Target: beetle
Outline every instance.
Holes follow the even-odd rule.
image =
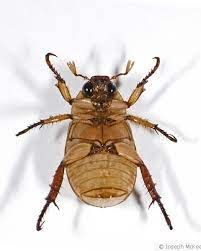
[[[170,230],[173,229],[171,221],[161,201],[161,198],[156,189],[149,171],[145,164],[138,154],[136,148],[129,122],[148,128],[163,135],[172,142],[177,142],[176,137],[160,128],[158,125],[147,120],[127,113],[127,109],[136,103],[145,90],[144,86],[159,67],[160,61],[160,57],[153,57],[156,61],[155,65],[147,75],[139,82],[127,101],[124,100],[118,90],[117,86],[113,80],[117,80],[120,76],[129,74],[135,62],[128,60],[126,67],[125,72],[119,73],[111,77],[107,76],[93,76],[90,78],[78,73],[74,61],[66,63],[70,70],[75,76],[83,78],[85,82],[82,89],[75,98],[72,98],[65,81],[54,67],[50,60],[51,56],[58,57],[52,53],[47,53],[45,59],[47,64],[57,80],[56,86],[64,99],[67,102],[72,106],[71,113],[53,116],[46,119],[42,119],[16,134],[16,136],[22,135],[35,127],[67,120],[71,120],[68,130],[64,157],[56,170],[46,202],[38,218],[36,226],[37,231],[40,231],[44,222],[43,218],[51,202],[58,208],[55,200],[58,194],[63,180],[64,172],[66,171],[69,182],[74,192],[80,200],[90,205],[98,207],[107,207],[116,205],[122,202],[130,195],[134,188],[137,174],[137,169],[140,169],[144,183],[152,199],[150,206],[156,201],[158,204]]]

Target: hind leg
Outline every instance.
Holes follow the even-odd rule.
[[[51,203],[55,203],[53,204],[59,209],[55,201],[56,198],[58,194],[63,180],[64,169],[64,165],[61,161],[61,163],[57,169],[55,174],[51,185],[50,186],[51,188],[49,193],[47,197],[46,198],[46,202],[38,218],[36,227],[37,231],[40,231],[44,222],[45,221],[41,222],[48,208]]]
[[[52,182],[50,186],[51,188],[49,193],[46,199],[46,202],[38,218],[37,224],[36,227],[37,231],[41,231],[44,221],[42,222],[44,216],[50,204],[53,203],[58,209],[58,207],[55,201],[61,187],[63,179],[64,171],[68,164],[81,159],[88,155],[90,152],[92,145],[91,143],[87,143],[81,142],[79,143],[71,141],[72,142],[68,142],[67,146],[68,150],[64,157],[63,161],[62,161],[57,169]]]
[[[155,187],[155,185],[149,172],[149,171],[145,165],[136,151],[136,150],[134,147],[133,142],[127,140],[123,141],[123,140],[120,142],[114,143],[115,148],[118,154],[118,155],[122,156],[132,162],[133,162],[133,165],[139,167],[141,171],[142,177],[145,184],[149,193],[152,198],[152,201],[150,205],[151,206],[156,200],[158,204],[170,229],[171,230],[173,229],[169,216],[168,216],[164,207],[161,201],[161,198],[157,191]]]
[[[138,165],[140,168],[143,180],[151,197],[152,197],[152,201],[149,207],[156,201],[157,202],[166,221],[168,226],[169,226],[170,230],[174,229],[173,228],[169,217],[161,201],[161,198],[157,191],[155,187],[155,185],[149,172],[149,171],[143,162],[142,162]]]

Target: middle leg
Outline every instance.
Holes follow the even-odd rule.
[[[19,136],[27,132],[35,127],[39,126],[41,127],[45,125],[46,124],[48,124],[58,122],[69,119],[72,119],[72,115],[70,114],[64,114],[60,115],[52,116],[47,119],[43,119],[38,122],[35,123],[30,125],[25,129],[17,133],[16,136]]]
[[[149,128],[155,130],[155,131],[160,133],[164,135],[166,137],[171,141],[175,142],[176,144],[177,140],[176,137],[170,134],[169,134],[159,127],[158,128],[158,124],[156,124],[152,123],[145,119],[143,119],[139,117],[131,115],[127,115],[129,116],[126,116],[126,119],[131,121],[146,128]]]

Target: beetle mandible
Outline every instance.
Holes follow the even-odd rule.
[[[47,64],[54,74],[57,81],[56,85],[64,99],[72,106],[71,114],[65,114],[49,117],[31,125],[16,134],[16,136],[22,135],[35,127],[70,119],[64,157],[57,169],[50,187],[50,191],[46,199],[46,202],[38,218],[36,229],[41,231],[43,223],[43,217],[47,209],[51,203],[58,207],[55,201],[60,189],[63,179],[64,171],[66,171],[70,185],[77,196],[83,201],[88,204],[99,207],[107,207],[116,205],[122,202],[130,195],[134,188],[138,168],[140,169],[144,183],[152,199],[150,206],[156,201],[171,231],[173,228],[170,219],[161,201],[161,198],[156,189],[149,171],[137,152],[131,130],[128,121],[129,121],[162,134],[173,142],[177,142],[176,138],[159,127],[158,125],[147,120],[127,113],[127,109],[135,104],[145,90],[144,87],[148,80],[158,68],[160,63],[160,58],[155,56],[156,63],[149,73],[139,82],[127,101],[124,101],[115,84],[112,80],[116,79],[123,75],[127,75],[133,67],[134,62],[128,61],[125,72],[110,77],[106,76],[93,76],[90,78],[78,73],[74,62],[66,63],[72,73],[76,76],[82,77],[86,81],[83,86],[82,91],[79,92],[76,98],[72,98],[69,90],[64,80],[54,67],[50,61],[50,56],[57,56],[49,52],[45,57]]]

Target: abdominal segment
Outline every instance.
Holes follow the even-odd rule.
[[[73,190],[81,200],[88,204],[99,207],[106,207],[113,206],[120,203],[125,200],[132,191],[135,183],[136,175],[136,165],[129,160],[121,156],[107,152],[102,152],[94,154],[90,154],[83,158],[68,164],[66,169],[68,178],[70,183]]]

